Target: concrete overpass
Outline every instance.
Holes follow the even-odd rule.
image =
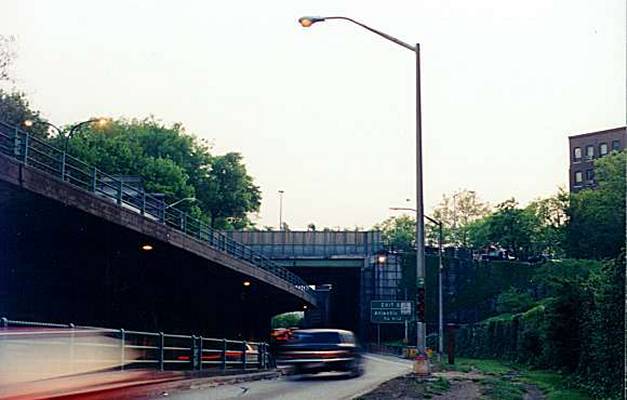
[[[19,129],[0,122],[0,272],[0,314],[15,319],[41,320],[185,332],[195,331],[206,335],[251,338],[264,336],[268,331],[271,316],[281,312],[315,307],[316,300],[312,291],[301,278],[248,247],[230,239],[174,208],[166,208],[162,201],[72,157]]]
[[[370,324],[370,312],[369,308],[371,300],[397,300],[404,299],[405,293],[400,287],[402,276],[401,260],[399,255],[387,251],[381,236],[381,232],[375,231],[231,231],[223,233],[236,241],[243,243],[300,276],[309,284],[322,287],[323,291],[319,295],[328,294],[327,298],[320,296],[320,307],[316,310],[306,312],[307,322],[314,326],[326,326],[344,328],[357,332],[364,342],[377,329]],[[385,254],[382,262],[378,256]],[[388,331],[396,327],[387,327]]]

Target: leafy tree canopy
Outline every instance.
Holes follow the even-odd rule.
[[[41,116],[40,112],[32,108],[24,93],[20,92],[8,92],[0,89],[0,120],[11,125],[23,127],[26,120],[32,121],[33,125],[28,130],[31,134],[43,138],[49,137],[49,126],[45,125],[46,120]]]
[[[373,229],[381,231],[384,242],[396,249],[401,250],[409,250],[414,248],[416,225],[415,218],[405,215],[391,217],[373,226]]]
[[[271,324],[272,328],[288,328],[302,325],[304,316],[302,312],[290,312],[288,313],[281,314],[272,318]]]
[[[213,227],[222,229],[235,227],[242,228],[251,224],[246,213],[257,211],[260,205],[261,197],[259,188],[254,185],[253,178],[248,175],[239,153],[228,153],[224,155],[212,155],[208,144],[185,132],[181,124],[164,125],[153,117],[140,120],[131,120],[121,119],[112,121],[105,126],[85,125],[69,141],[69,153],[111,174],[143,176],[146,191],[164,193],[168,202],[187,197],[195,197],[197,201],[182,203],[177,206],[209,221]],[[63,138],[54,138],[59,146]]]
[[[434,208],[432,217],[443,223],[444,242],[449,245],[465,247],[469,246],[469,233],[468,228],[471,223],[486,216],[490,211],[490,207],[488,203],[481,201],[476,192],[465,189],[449,196],[443,195],[441,201],[438,206]],[[426,234],[429,241],[435,243],[437,242],[438,230],[437,226],[426,224]]]
[[[571,195],[570,202],[566,212],[569,222],[566,231],[566,249],[569,256],[580,258],[615,258],[625,247],[625,195],[626,191],[625,178],[625,170],[627,159],[625,152],[614,152],[609,155],[595,161],[595,173],[598,187],[593,189],[587,189]]]

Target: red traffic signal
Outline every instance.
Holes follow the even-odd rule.
[[[425,291],[425,287],[420,287],[422,288],[418,288],[417,297],[417,308],[416,306],[417,314],[417,318],[419,322],[426,322],[426,318]]]

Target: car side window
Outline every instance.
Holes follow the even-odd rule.
[[[350,333],[342,333],[341,338],[342,336],[342,341],[343,343],[352,344],[354,343],[354,338],[352,334]]]

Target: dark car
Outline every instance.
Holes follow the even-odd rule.
[[[289,341],[280,347],[278,358],[278,365],[292,366],[296,374],[306,374],[332,371],[347,372],[352,376],[360,376],[363,372],[360,350],[353,333],[349,331],[333,329],[305,329],[293,331]]]

